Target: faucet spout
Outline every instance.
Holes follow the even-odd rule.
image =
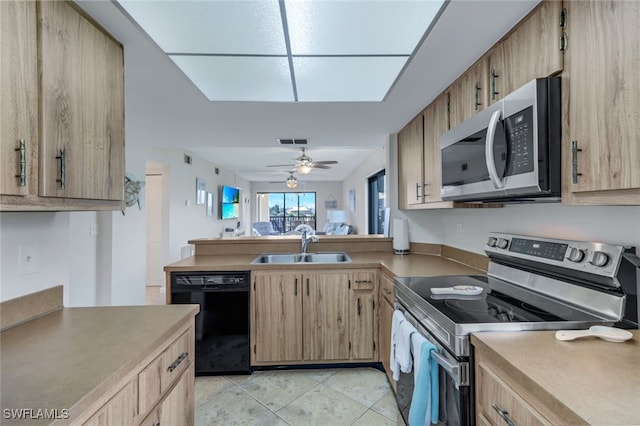
[[[318,242],[319,240],[317,236],[315,235],[308,235],[306,231],[303,231],[301,237],[301,253],[304,253],[303,254],[307,252],[308,245],[312,242]]]

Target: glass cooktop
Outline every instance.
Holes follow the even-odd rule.
[[[545,322],[582,321],[593,319],[593,316],[547,297],[522,289],[517,289],[512,285],[493,278],[481,275],[463,276],[425,277],[400,278],[397,279],[432,306],[457,324],[499,323],[514,322]],[[433,295],[430,289],[453,286],[477,286],[483,288],[483,292],[477,296],[461,295]]]

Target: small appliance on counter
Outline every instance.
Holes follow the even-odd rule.
[[[408,227],[408,223],[407,219],[394,219],[393,224],[393,250],[394,254],[408,254],[410,249],[409,232]]]

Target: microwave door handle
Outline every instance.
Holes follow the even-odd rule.
[[[498,175],[495,165],[494,152],[495,133],[500,117],[502,111],[498,110],[493,113],[490,119],[487,131],[485,147],[485,159],[490,178],[493,184],[496,189],[501,189],[504,187],[502,182]]]

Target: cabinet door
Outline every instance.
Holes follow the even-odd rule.
[[[124,176],[124,118],[123,59],[122,47],[94,25],[67,2],[39,2],[39,29],[41,85],[40,108],[41,113],[40,178],[40,196],[104,200],[121,200],[123,196]]]
[[[304,275],[304,290],[305,298],[303,303],[304,307],[304,360],[321,361],[349,360],[349,344],[349,273],[316,273]]]
[[[589,197],[603,195],[599,193],[589,194],[588,191],[602,191],[625,190],[611,193],[610,198],[594,199],[596,203],[640,204],[640,125],[640,79],[637,72],[640,67],[640,28],[640,1],[582,1],[565,3],[568,13],[568,47],[565,60],[568,77],[564,79],[563,96],[568,97],[568,126],[563,133],[565,160],[563,164],[568,191],[580,197],[572,200],[571,194],[566,194],[568,202],[589,203]],[[572,144],[574,140],[578,150],[572,156]]]
[[[399,203],[400,208],[408,209],[411,205],[419,204],[423,202],[422,194],[423,190],[423,139],[423,115],[421,114],[416,117],[398,133],[397,148],[398,146],[398,181]]]
[[[548,420],[537,411],[524,399],[499,378],[497,374],[491,370],[488,366],[482,363],[478,363],[477,376],[477,389],[476,393],[477,401],[477,409],[476,418],[484,417],[490,420],[494,425],[506,424],[507,419],[518,425],[543,426],[541,425],[550,426],[554,424]]]
[[[375,360],[377,352],[377,297],[376,272],[359,272],[353,274],[351,278],[351,360]]]
[[[425,203],[442,201],[441,194],[441,184],[442,180],[441,169],[441,161],[440,136],[444,133],[449,130],[448,97],[448,93],[443,93],[430,104],[424,111],[424,190]]]
[[[159,425],[179,425],[190,426],[194,425],[195,418],[194,411],[194,393],[195,389],[194,378],[194,364],[192,363],[188,369],[184,372],[178,381],[175,386],[162,402],[160,408]]]
[[[543,78],[560,72],[563,68],[563,54],[560,48],[560,40],[562,33],[560,18],[562,10],[562,2],[554,0],[545,0],[529,15],[521,21],[510,35],[492,49],[488,54],[490,78],[489,85],[489,103],[493,103],[535,78]]]
[[[36,7],[35,2],[9,0],[0,2],[0,93],[0,171],[0,195],[25,195],[37,192],[36,169],[38,149],[37,70]]]
[[[488,106],[488,61],[486,57],[483,57],[470,68],[459,78],[451,85],[448,92],[450,105],[449,120],[452,128],[463,122]]]
[[[251,296],[252,316],[252,324],[253,358],[255,362],[281,362],[302,360],[303,347],[302,342],[302,278],[300,274],[281,272],[274,273],[262,272],[255,272],[253,291]]]
[[[393,387],[395,382],[392,378],[392,373],[390,367],[391,341],[391,333],[392,319],[394,311],[394,308],[392,304],[388,302],[386,298],[382,298],[380,301],[379,312],[379,346],[380,360],[383,365],[388,378]]]
[[[131,381],[112,398],[95,414],[84,424],[88,426],[125,426],[134,424],[134,420],[137,414],[137,390],[136,381]]]

